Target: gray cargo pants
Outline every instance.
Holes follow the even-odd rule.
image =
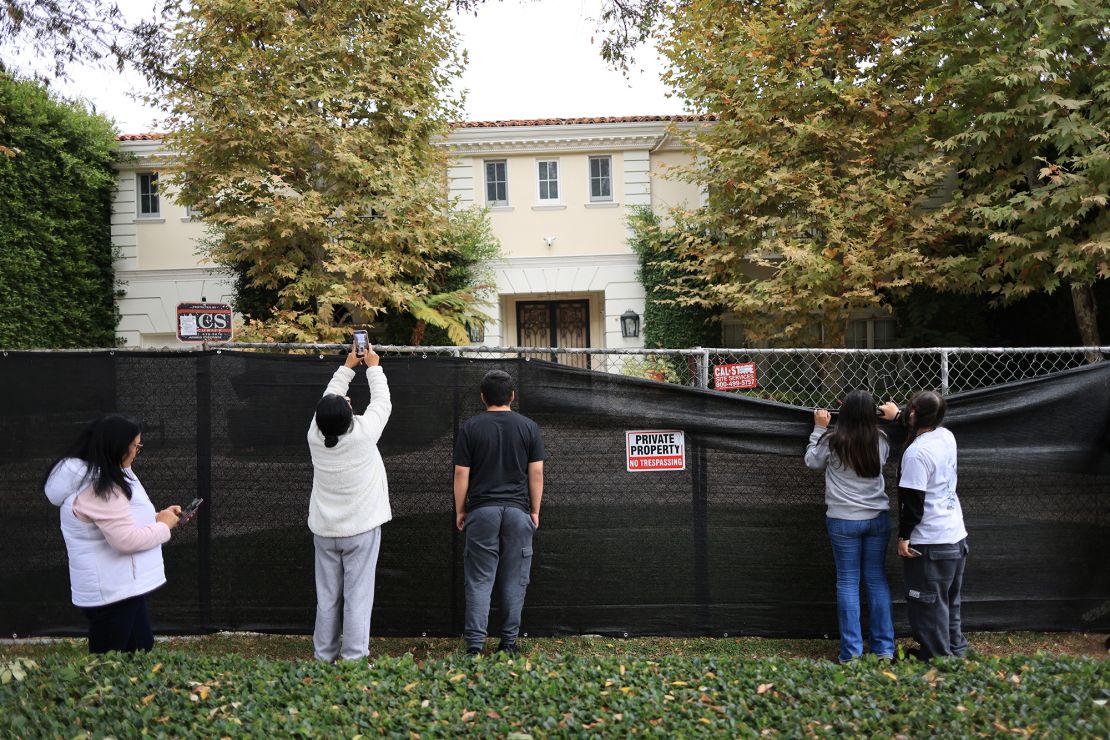
[[[463,638],[468,648],[483,646],[486,637],[492,590],[497,587],[500,608],[504,616],[501,631],[502,645],[514,645],[520,630],[521,613],[529,580],[533,553],[532,544],[534,529],[530,516],[521,509],[511,506],[483,506],[467,513],[464,525],[464,574],[466,607]]]
[[[376,564],[379,556],[381,528],[377,527],[364,533],[348,537],[328,538],[314,535],[317,608],[313,642],[315,659],[330,662],[339,658],[350,660],[367,656],[375,586]]]
[[[961,629],[961,590],[966,558],[969,551],[966,538],[956,543],[924,545],[911,543],[912,547],[922,553],[920,557],[904,559],[904,568],[907,591],[907,610],[911,633],[921,646],[920,657],[925,660],[940,656],[963,656],[969,645]]]

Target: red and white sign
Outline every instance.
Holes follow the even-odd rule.
[[[178,340],[185,342],[230,341],[233,336],[232,309],[229,303],[179,303],[176,311]]]
[[[680,471],[685,469],[685,455],[684,432],[679,430],[647,430],[643,431],[626,431],[627,472],[658,471]]]
[[[756,388],[757,385],[756,370],[754,362],[733,364],[714,365],[714,389],[721,390]]]

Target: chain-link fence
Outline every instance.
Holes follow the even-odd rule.
[[[421,347],[385,345],[375,347],[381,356],[402,355],[502,358],[529,357],[587,369],[695,387],[722,390],[808,407],[830,406],[852,389],[867,389],[884,398],[906,401],[917,390],[935,389],[946,395],[1054,373],[1105,359],[1110,355],[1110,347],[1008,348],[818,349],[745,349],[723,348],[662,349],[610,349],[461,346],[457,347]],[[347,348],[339,344],[269,344],[240,342],[208,345],[212,348],[257,349],[276,351],[342,352]]]

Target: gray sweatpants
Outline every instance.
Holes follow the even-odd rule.
[[[327,538],[314,535],[317,609],[313,639],[315,659],[330,662],[337,658],[356,659],[367,656],[375,585],[376,565],[379,553],[381,529],[377,527],[367,532],[348,537]]]
[[[921,644],[921,658],[926,660],[938,656],[963,656],[969,644],[961,630],[961,589],[968,548],[965,538],[957,543],[924,545],[911,543],[912,547],[922,553],[920,557],[903,559],[907,593],[907,612],[912,636]]]
[[[464,528],[464,573],[466,606],[463,638],[468,647],[482,647],[486,638],[492,590],[496,587],[501,610],[504,616],[501,631],[501,644],[510,645],[515,643],[519,633],[522,609],[529,580],[533,553],[532,540],[535,529],[529,515],[517,507],[484,506],[467,513]]]

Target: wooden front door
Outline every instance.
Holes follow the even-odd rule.
[[[590,346],[589,300],[565,300],[561,301],[521,301],[517,303],[517,345],[524,347],[562,347],[585,348]],[[544,359],[585,368],[590,366],[589,355],[552,354]]]

